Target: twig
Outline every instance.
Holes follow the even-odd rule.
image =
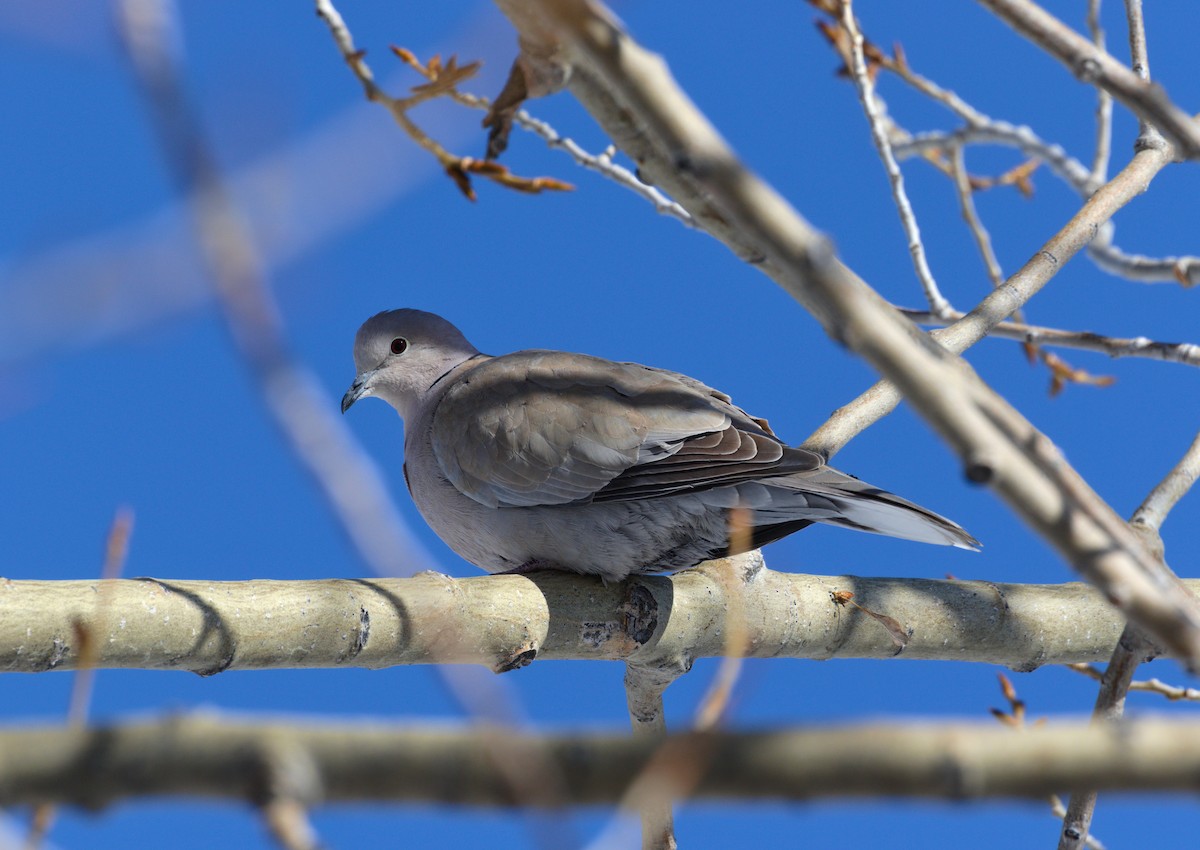
[[[1150,181],[1169,162],[1163,152],[1156,149],[1145,149],[1136,153],[1130,163],[1116,176],[1087,199],[1079,211],[1014,274],[1006,282],[1006,286],[994,290],[971,311],[947,327],[933,332],[932,336],[951,352],[960,353],[984,338],[1046,285],[1065,263],[1089,242],[1098,228],[1126,203],[1145,190]],[[830,457],[855,435],[892,410],[899,403],[900,395],[896,387],[881,381],[840,409],[805,441],[805,446]]]
[[[1171,685],[1155,678],[1144,680],[1132,680],[1129,686],[1129,691],[1138,691],[1158,694],[1170,701],[1179,701],[1200,702],[1200,688]],[[1104,671],[1094,665],[1083,663],[1064,665],[1069,669],[1087,676],[1097,681],[1103,681]]]
[[[1030,128],[997,122],[985,127],[970,127],[951,132],[930,132],[913,135],[893,146],[898,157],[923,156],[969,144],[989,143],[1015,146],[1024,154],[1041,159],[1049,166],[1052,172],[1085,198],[1097,189],[1087,169],[1058,146],[1042,141]],[[1110,273],[1129,280],[1147,283],[1172,282],[1188,287],[1200,284],[1200,257],[1188,255],[1159,258],[1127,253],[1112,244],[1114,228],[1111,222],[1103,222],[1088,246],[1089,257],[1101,268]]]
[[[953,145],[949,149],[952,172],[962,215],[975,241],[993,288],[1003,284],[1005,278],[992,246],[990,235],[978,216],[965,164],[962,145]]]
[[[1009,678],[1002,673],[998,677],[1002,693],[1009,705],[1008,711],[992,708],[991,713],[997,720],[1010,729],[1023,732],[1029,729],[1042,725],[1042,719],[1030,725],[1028,718],[1027,704],[1018,697],[1016,690]],[[1068,816],[1068,810],[1057,793],[1052,793],[1048,797],[1052,814],[1061,819]],[[1088,836],[1087,846],[1096,850],[1103,850],[1103,845]]]
[[[1101,684],[1094,707],[1093,720],[1099,723],[1111,723],[1123,717],[1126,697],[1139,664],[1154,654],[1143,630],[1131,621],[1126,626],[1101,679]],[[1151,492],[1135,512],[1130,522],[1131,526],[1142,535],[1159,560],[1163,561],[1163,545],[1160,531],[1162,523],[1171,509],[1188,490],[1200,474],[1200,435],[1198,435],[1183,457]],[[1096,789],[1088,788],[1073,791],[1063,819],[1058,850],[1077,850],[1086,844],[1098,796]],[[1136,56],[1138,36],[1130,33]],[[1131,11],[1130,22],[1132,28],[1136,19]],[[1143,133],[1152,132],[1144,125]],[[1138,0],[1130,0],[1132,6]]]
[[[974,144],[998,144],[1018,148],[1025,156],[1036,157],[1043,162],[1061,179],[1083,196],[1090,195],[1100,184],[1093,183],[1089,169],[1070,155],[1060,146],[1041,139],[1031,128],[1002,121],[992,121],[986,125],[963,127],[950,132],[932,131],[910,135],[906,140],[894,144],[895,154],[901,159],[947,150],[954,146]]]
[[[894,156],[884,123],[883,107],[874,92],[874,86],[867,69],[863,48],[863,37],[855,20],[851,0],[842,0],[840,24],[848,36],[850,48],[848,66],[869,124],[872,139],[886,172],[894,201],[906,236],[915,272],[924,292],[931,311],[934,315],[945,315],[953,308],[941,292],[929,266],[916,217],[905,189],[903,175]]]
[[[1179,500],[1189,491],[1200,475],[1200,435],[1199,433],[1180,460],[1149,494],[1133,514],[1131,524],[1147,527],[1157,530],[1165,520],[1167,515]]]
[[[1137,626],[1129,623],[1124,631],[1101,679],[1101,685],[1093,709],[1093,723],[1112,725],[1123,716],[1126,696],[1134,673],[1147,654],[1148,645]],[[1063,816],[1058,850],[1077,850],[1086,845],[1098,795],[1094,788],[1083,786],[1088,789],[1073,791]]]
[[[957,145],[950,150],[951,165],[961,211],[976,242],[993,286],[998,287],[1004,283],[1004,276],[993,250],[990,237],[975,208],[972,189],[967,175],[962,147]],[[1071,366],[1057,356],[1045,350],[1027,336],[1024,341],[1026,356],[1031,360],[1038,358],[1051,372],[1051,395],[1056,394],[1068,383],[1082,383],[1096,385],[1108,385],[1113,382],[1113,378],[1093,376],[1082,370]],[[1024,323],[1023,311],[1015,311],[1013,316],[1017,323]]]
[[[1096,117],[1096,140],[1091,169],[1091,180],[1097,185],[1102,184],[1107,178],[1111,153],[1113,100],[1111,94],[1106,90],[1102,88],[1097,90]],[[1088,0],[1087,24],[1094,46],[1101,51],[1106,51],[1105,34],[1100,21],[1101,0]]]
[[[1051,796],[1051,815],[1060,820],[1067,816],[1067,808],[1059,796],[1056,794]],[[1089,833],[1085,840],[1085,846],[1090,850],[1106,850],[1106,846]]]
[[[375,82],[373,74],[364,59],[365,53],[355,47],[351,33],[331,0],[315,0],[317,14],[326,24],[341,55],[362,86],[368,100],[379,103],[387,108],[397,123],[412,140],[435,157],[444,170],[468,199],[475,200],[476,196],[471,183],[471,175],[478,175],[507,188],[534,194],[544,191],[564,191],[572,189],[571,185],[557,179],[544,177],[528,178],[517,176],[496,162],[452,154],[420,128],[407,114],[410,109],[428,100],[445,95],[456,85],[473,74],[478,67],[477,63],[459,67],[453,58],[443,67],[438,62],[432,83],[417,87],[409,98],[394,98],[382,91]]]
[[[532,116],[524,110],[519,110],[515,116],[515,123],[542,138],[549,147],[564,151],[572,157],[576,163],[603,176],[634,193],[651,203],[657,213],[675,218],[687,227],[696,228],[697,224],[691,215],[679,204],[669,198],[656,188],[645,183],[632,172],[612,160],[614,148],[610,148],[598,155],[588,153],[569,137],[563,137],[549,124]]]
[[[1172,102],[1162,87],[1143,78],[1030,0],[979,0],[983,4],[1010,26],[1064,64],[1083,82],[1103,88],[1124,105],[1163,134],[1185,159],[1200,157],[1200,124]]]
[[[517,110],[514,115],[514,123],[541,138],[549,148],[564,151],[579,165],[595,172],[650,202],[657,213],[674,217],[689,228],[696,226],[689,213],[654,187],[643,182],[632,172],[612,160],[616,149],[611,146],[599,155],[589,153],[571,138],[562,136],[547,122],[534,117],[524,110]],[[489,98],[450,87],[445,92],[461,105],[486,111],[492,106]],[[410,51],[394,48],[395,52],[406,64],[432,81],[437,79],[437,75],[431,73],[428,65],[419,61]]]
[[[1144,283],[1176,283],[1185,287],[1193,287],[1200,283],[1200,258],[1193,255],[1157,257],[1126,253],[1112,244],[1113,229],[1110,223],[1097,233],[1096,237],[1088,247],[1088,255],[1098,267],[1112,274],[1126,279]]]

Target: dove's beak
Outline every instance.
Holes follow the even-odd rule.
[[[371,382],[376,370],[372,370],[360,374],[356,377],[350,388],[343,397],[341,404],[341,410],[343,414],[359,399],[373,394],[373,389]]]

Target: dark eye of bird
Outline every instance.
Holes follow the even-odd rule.
[[[407,340],[403,338],[396,338],[391,341],[390,348],[392,354],[400,354],[404,352],[408,346]]]

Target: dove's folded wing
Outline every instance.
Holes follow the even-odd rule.
[[[817,454],[784,446],[758,421],[732,405],[727,397],[686,376],[633,364],[562,352],[523,351],[490,360],[462,375],[439,403],[432,424],[433,449],[444,474],[459,490],[481,504],[493,507],[581,504],[591,502],[650,498],[819,468],[823,462]]]

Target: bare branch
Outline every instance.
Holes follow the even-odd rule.
[[[300,462],[315,480],[365,562],[381,575],[399,575],[433,566],[433,561],[410,533],[392,502],[379,473],[334,412],[336,405],[324,395],[316,379],[291,357],[263,265],[245,223],[216,164],[178,76],[178,69],[153,21],[146,19],[129,3],[120,28],[160,134],[163,151],[189,203],[192,220],[225,319],[233,337],[259,384],[269,412]]]
[[[855,19],[851,0],[843,0],[840,23],[849,40],[850,52],[848,66],[869,124],[872,140],[883,163],[893,197],[906,237],[915,272],[924,292],[931,311],[934,315],[944,316],[952,306],[942,294],[929,266],[916,217],[904,186],[904,178],[892,150],[885,123],[886,117],[883,105],[877,96],[867,67],[863,49],[863,37]]]
[[[1153,341],[1142,337],[1130,338],[1110,337],[1086,331],[1070,331],[1005,321],[992,328],[988,335],[1026,342],[1098,352],[1115,358],[1140,357],[1200,367],[1200,345],[1192,343],[1168,343]],[[922,324],[941,324],[947,321],[934,316],[927,311],[904,308],[897,308],[914,322]],[[957,321],[963,314],[955,312],[948,317],[948,321]]]
[[[1179,701],[1200,702],[1200,688],[1171,685],[1156,678],[1145,680],[1133,680],[1129,686],[1129,691],[1139,691],[1158,694],[1170,701]],[[1097,681],[1103,681],[1104,671],[1095,666],[1084,663],[1076,663],[1065,666],[1071,670],[1083,674]]]
[[[655,693],[699,658],[723,656],[729,611],[719,562],[670,576],[643,576],[607,586],[594,578],[558,573],[454,579],[430,572],[408,579],[219,582],[122,579],[104,585],[108,603],[97,606],[97,581],[7,581],[0,584],[0,671],[29,672],[76,669],[82,661],[71,623],[82,622],[96,638],[96,668],[179,669],[210,675],[228,670],[359,667],[371,669],[408,664],[481,664],[502,672],[542,659],[623,660],[658,677],[646,700],[630,694],[630,710],[638,722],[655,723]],[[1098,592],[1085,584],[1035,585],[792,574],[764,569],[738,577],[745,615],[747,657],[920,659],[985,662],[1027,671],[1046,663],[1099,662],[1109,657],[1124,624]],[[908,639],[900,649],[886,627],[860,610],[835,604],[835,596],[848,593],[862,606],[893,619]]]
[[[565,787],[527,802],[534,807],[615,803],[652,759],[720,767],[700,770],[687,796],[695,799],[792,800],[838,797],[920,797],[958,800],[1004,797],[1038,799],[1059,789],[1094,785],[1104,790],[1195,792],[1200,786],[1200,722],[1148,718],[1105,727],[1070,721],[1029,728],[1018,734],[990,723],[867,724],[804,730],[690,732],[669,736],[664,743],[612,734],[532,735],[510,729],[397,726],[361,721],[344,724],[225,720],[194,713],[162,720],[85,729],[14,727],[1,731],[0,804],[7,806],[50,801],[97,808],[131,797],[178,795],[256,801],[263,794],[264,763],[285,751],[312,764],[315,791],[305,804],[397,800],[493,806],[513,806],[510,785],[487,753],[490,739],[501,737],[512,753],[535,752],[559,767]]]
[[[1146,659],[1149,646],[1136,626],[1131,624],[1126,626],[1103,675],[1093,712],[1093,722],[1112,726],[1123,717],[1126,696],[1134,673],[1141,662]],[[1089,787],[1073,791],[1064,816],[1057,850],[1081,850],[1086,844],[1098,795],[1097,789]]]
[[[1075,76],[1085,83],[1095,85],[1109,92],[1116,99],[1163,134],[1185,159],[1200,157],[1200,124],[1172,102],[1162,87],[1143,78],[1030,0],[980,0],[980,2],[1018,32],[1067,66]]]
[[[342,57],[361,84],[368,100],[379,103],[388,109],[396,122],[412,140],[435,157],[444,170],[469,200],[476,198],[470,179],[471,175],[481,176],[507,188],[529,193],[571,190],[573,186],[557,179],[543,177],[527,178],[514,175],[505,167],[495,162],[452,154],[420,128],[408,115],[410,109],[428,100],[449,94],[457,83],[471,76],[478,67],[477,63],[460,67],[452,57],[443,68],[439,62],[430,83],[416,88],[409,98],[393,98],[379,88],[365,59],[365,52],[355,47],[350,31],[331,0],[315,0],[318,15],[326,24]]]
[[[965,164],[962,145],[955,145],[950,148],[951,167],[962,215],[975,241],[993,288],[1003,284],[1004,276],[998,260],[993,249],[990,236],[978,215],[974,202],[973,194]],[[935,311],[931,311],[934,316],[940,315]],[[941,316],[946,319],[944,311]]]
[[[1111,153],[1113,100],[1111,94],[1101,87],[1097,92],[1096,119],[1096,141],[1091,170],[1091,179],[1097,185],[1103,183],[1107,178]],[[1100,51],[1106,51],[1105,34],[1100,22],[1100,14],[1101,0],[1088,0],[1087,25],[1094,46]]]
[[[1137,78],[1147,83],[1151,78],[1149,67],[1148,51],[1142,5],[1141,0],[1124,0],[1129,34],[1130,55],[1131,59],[1130,66],[1132,71]]]
[[[1191,488],[1200,476],[1200,435],[1199,433],[1180,460],[1151,492],[1135,512],[1130,522],[1135,525],[1145,526],[1157,530],[1161,525],[1172,508]]]
[[[1088,244],[1098,229],[1129,200],[1144,191],[1149,182],[1169,161],[1162,151],[1152,148],[1139,151],[1121,172],[1087,199],[1081,209],[1014,274],[1007,280],[1005,286],[994,290],[961,319],[931,335],[949,351],[960,353],[984,338],[1001,322],[1020,308],[1049,282],[1067,260]],[[887,383],[878,383],[838,411],[804,442],[806,446],[831,456],[855,435],[895,408],[900,398],[898,391]],[[1111,521],[1121,522],[1114,514]]]

